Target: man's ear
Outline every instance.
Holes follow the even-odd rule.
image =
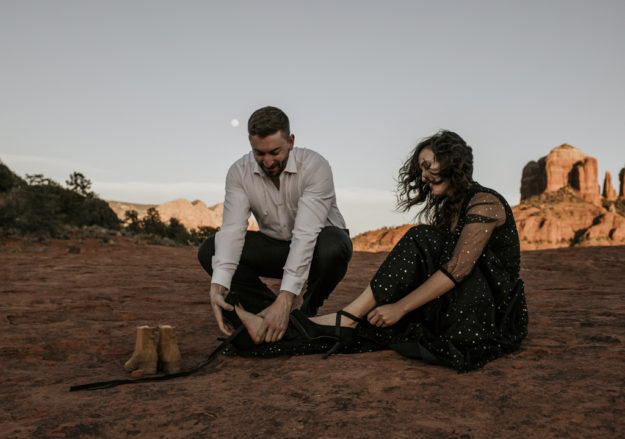
[[[294,134],[290,134],[289,139],[289,150],[292,150],[294,146],[294,141],[295,137]]]

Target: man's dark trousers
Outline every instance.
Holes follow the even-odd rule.
[[[226,299],[228,303],[234,304],[238,302],[250,312],[258,313],[273,303],[276,296],[258,277],[282,278],[283,271],[289,252],[290,241],[277,240],[257,231],[247,231],[239,264],[231,282],[230,293]],[[352,244],[347,231],[333,226],[328,226],[323,228],[317,238],[308,279],[308,284],[303,296],[302,310],[306,315],[313,316],[346,273],[352,254]],[[198,258],[203,268],[212,276],[212,260],[215,250],[215,241],[214,236],[207,239],[201,246],[198,252]]]

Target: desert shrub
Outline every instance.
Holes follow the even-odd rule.
[[[625,216],[625,199],[621,198],[616,199],[618,200],[612,201],[608,201],[604,199],[603,202],[603,207],[608,210],[610,210],[622,216]]]
[[[625,216],[625,199],[621,198],[619,198],[614,202],[614,206],[617,213],[622,216]]]
[[[124,218],[125,230],[133,235],[143,235],[150,238],[150,242],[166,244],[168,239],[177,244],[186,245],[199,245],[207,238],[215,234],[218,229],[211,227],[203,226],[198,229],[187,230],[185,226],[176,218],[170,218],[168,224],[163,223],[156,208],[149,208],[144,219],[139,219],[137,210],[129,210],[124,213]],[[154,238],[165,238],[165,241]]]
[[[149,234],[165,237],[167,236],[167,226],[161,221],[159,212],[156,208],[152,207],[147,210],[147,215],[143,218],[142,223],[142,232]]]
[[[91,181],[85,178],[83,174],[79,172],[73,172],[68,180],[66,180],[66,186],[72,191],[87,197],[94,196],[93,192],[90,191],[91,185]]]
[[[552,192],[545,192],[528,198],[521,201],[521,205],[529,205],[529,206],[542,208],[544,204],[549,205],[570,202],[579,202],[586,203],[588,202],[579,197],[579,194],[574,191],[569,185]]]
[[[100,199],[93,192],[86,195],[62,187],[57,183],[41,174],[27,175],[26,176],[27,183],[21,184],[14,180],[10,189],[5,193],[0,202],[0,226],[5,233],[12,230],[20,234],[32,234],[41,236],[58,237],[64,236],[64,229],[68,226],[99,226],[111,229],[118,229],[120,225],[117,217],[105,201]],[[83,175],[84,182],[90,183]],[[10,177],[4,180],[9,181]]]
[[[179,243],[189,243],[191,236],[189,232],[181,222],[176,218],[170,218],[169,224],[166,231],[167,237]]]
[[[14,187],[26,185],[26,182],[18,176],[5,165],[0,161],[0,193],[6,192]]]
[[[124,214],[124,224],[128,232],[135,234],[141,233],[142,226],[141,221],[138,216],[138,212],[135,210],[127,210]]]
[[[194,244],[199,245],[211,236],[212,236],[220,229],[208,226],[200,226],[197,230],[192,228],[190,232],[191,236],[191,242]]]

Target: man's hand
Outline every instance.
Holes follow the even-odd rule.
[[[210,300],[213,311],[219,328],[224,334],[229,335],[232,333],[231,329],[224,324],[222,312],[223,309],[230,311],[234,310],[233,306],[225,302],[226,288],[223,286],[218,284],[212,283],[210,290]]]
[[[369,322],[371,324],[378,327],[385,327],[390,326],[398,322],[405,314],[405,313],[401,307],[398,303],[393,303],[377,307],[368,314],[367,319]]]
[[[274,303],[259,313],[258,315],[263,318],[263,322],[256,335],[256,340],[263,340],[266,342],[272,342],[279,341],[284,335],[288,326],[289,316],[294,298],[294,294],[284,290],[281,290]]]

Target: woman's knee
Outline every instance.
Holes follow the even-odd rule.
[[[439,241],[443,236],[443,235],[440,229],[434,226],[422,224],[414,226],[407,231],[404,236],[406,239],[410,239],[414,241],[420,242],[429,241]]]

